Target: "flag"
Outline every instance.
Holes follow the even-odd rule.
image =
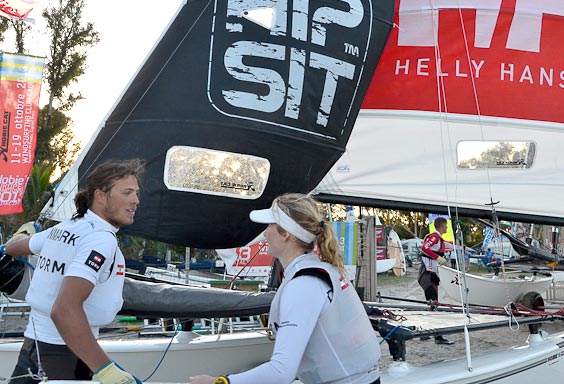
[[[339,244],[340,252],[341,257],[345,265],[357,265],[357,259],[359,235],[359,224],[351,222],[332,222]]]
[[[0,52],[0,104],[2,116],[2,121],[0,143],[0,215],[5,215],[23,212],[22,202],[25,189],[33,164],[36,145],[38,107],[44,62],[43,58]]]
[[[46,1],[38,0],[0,0],[0,16],[16,20],[20,20],[34,24],[36,19],[40,17],[46,5]]]

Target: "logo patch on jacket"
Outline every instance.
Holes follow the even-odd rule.
[[[95,271],[98,272],[104,263],[106,259],[104,256],[99,253],[95,251],[92,251],[89,256],[85,262],[86,265],[91,268]]]

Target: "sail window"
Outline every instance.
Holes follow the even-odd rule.
[[[266,159],[253,156],[201,148],[182,146],[174,146],[168,150],[165,162],[164,182],[168,189],[172,190],[222,196],[243,199],[258,199],[264,191],[270,173],[270,162]]]
[[[532,167],[536,153],[536,146],[534,142],[528,141],[460,141],[457,146],[457,168],[466,169],[527,169]]]

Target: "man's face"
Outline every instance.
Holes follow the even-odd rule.
[[[123,225],[127,225],[133,223],[135,212],[139,202],[139,187],[136,177],[131,175],[124,178],[117,180],[111,189],[104,194],[104,199],[101,211],[96,213],[114,226],[118,228]]]
[[[446,233],[447,231],[447,224],[445,223],[443,224],[438,226],[437,230],[442,234]]]

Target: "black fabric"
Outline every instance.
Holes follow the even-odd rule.
[[[321,269],[313,268],[309,268],[307,269],[303,269],[299,271],[295,274],[293,278],[295,278],[301,276],[313,276],[318,278],[324,281],[328,286],[333,288],[333,286],[329,274],[325,271]]]
[[[424,291],[426,300],[438,300],[438,292],[437,287],[440,282],[440,278],[436,273],[426,270],[425,265],[421,262],[418,273],[418,277],[417,281]]]
[[[25,270],[26,265],[22,262],[13,258],[13,257],[9,255],[5,255],[0,258],[0,291],[8,294],[9,295],[16,291],[22,281]]]
[[[329,274],[325,270],[316,268],[309,268],[298,271],[293,278],[301,276],[313,276],[318,278],[325,282],[330,288],[326,293],[329,301],[332,302],[333,298],[334,290]]]
[[[127,274],[124,284],[123,293],[124,302],[119,314],[143,317],[199,318],[214,317],[234,317],[256,315],[269,312],[271,302],[276,292],[252,292],[169,284],[165,283],[155,283],[152,279],[137,275],[138,278],[145,278],[146,281],[131,279],[132,274]]]
[[[346,27],[331,22],[322,28],[328,35],[323,45],[305,39],[296,39],[293,33],[275,33],[243,17],[226,1],[190,0],[183,5],[109,115],[78,167],[79,187],[83,189],[87,172],[108,160],[139,158],[147,162],[141,188],[142,209],[137,210],[134,224],[121,229],[127,234],[177,245],[198,248],[219,249],[237,247],[250,241],[266,227],[252,222],[248,216],[249,210],[267,208],[276,196],[288,192],[309,192],[318,184],[344,152],[363,100],[393,24],[394,0],[369,1],[360,0],[364,13],[356,26]],[[172,145],[199,148],[258,157],[269,161],[268,178],[263,193],[257,198],[235,198],[216,193],[193,193],[188,186],[179,190],[169,189],[163,180],[167,154]],[[236,184],[224,175],[213,178],[201,176],[222,191],[235,193],[256,187],[251,177],[259,169],[249,169]],[[346,63],[350,70],[350,78],[340,75],[333,91],[332,75],[309,58],[313,53],[317,57]],[[262,56],[244,48],[251,43],[276,46],[285,59],[274,59],[274,49],[265,49]],[[257,79],[253,74],[256,68],[276,73],[277,84],[270,78]],[[303,64],[290,60],[291,52],[303,53]],[[305,89],[293,105],[288,92],[296,94]],[[330,3],[323,11],[330,11],[332,4],[340,12],[338,4]],[[319,5],[310,4],[309,13],[313,14]],[[356,51],[352,55],[345,47],[353,47]]]
[[[88,381],[92,379],[93,374],[83,361],[78,358],[66,345],[57,345],[40,342],[37,341],[42,368],[49,380],[79,380]],[[38,374],[38,356],[35,341],[26,337],[19,355],[18,360],[11,377],[26,375],[29,373],[28,368],[33,374]],[[28,376],[10,380],[9,384],[35,384],[40,382]]]

